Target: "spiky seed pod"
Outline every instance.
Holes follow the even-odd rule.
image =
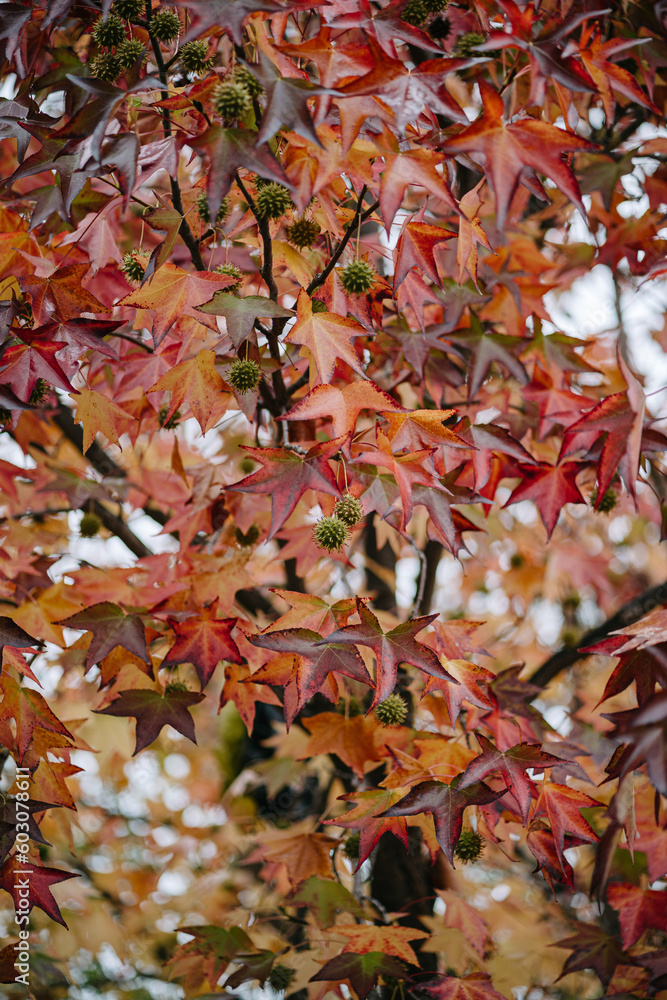
[[[117,0],[113,7],[112,12],[124,20],[134,22],[143,19],[145,12],[145,0]]]
[[[333,516],[338,518],[349,527],[353,527],[363,518],[364,514],[363,506],[359,500],[350,493],[346,493],[342,499],[337,501],[334,507]]]
[[[469,830],[464,830],[461,834],[454,850],[455,857],[464,862],[476,862],[481,856],[484,849],[484,841],[480,834],[475,831]]]
[[[251,71],[246,66],[238,64],[235,68],[232,75],[232,79],[236,82],[242,84],[248,92],[251,98],[260,96],[263,92],[264,88]]]
[[[235,538],[238,545],[242,547],[250,547],[256,543],[260,535],[260,530],[256,525],[252,525],[247,532],[243,533],[239,527],[235,528]]]
[[[296,220],[293,224],[287,228],[287,233],[288,241],[294,246],[300,249],[305,248],[311,248],[317,239],[321,232],[319,225],[311,219],[302,218]]]
[[[346,838],[343,844],[342,851],[345,857],[352,861],[358,861],[360,850],[360,833],[356,830]]]
[[[357,295],[368,292],[373,286],[377,273],[371,265],[364,261],[354,261],[346,266],[340,273],[340,277],[341,283],[346,293]]]
[[[121,75],[122,69],[119,59],[114,53],[106,52],[99,55],[91,62],[91,75],[96,78],[106,82],[113,82]]]
[[[32,405],[36,405],[43,401],[49,389],[49,385],[45,380],[40,377],[35,384],[30,395],[28,402]]]
[[[105,20],[101,19],[97,21],[93,29],[93,38],[97,45],[107,48],[112,48],[119,45],[125,40],[126,34],[126,30],[122,20],[117,14],[110,13]]]
[[[166,686],[165,690],[165,694],[169,694],[177,692],[187,692],[189,689],[185,683],[181,681],[170,681]]]
[[[185,43],[180,49],[179,56],[181,65],[186,72],[193,73],[199,73],[204,71],[210,67],[212,60],[207,59],[208,47],[208,42],[201,40],[196,40]]]
[[[217,114],[226,119],[236,119],[242,116],[251,109],[252,105],[250,94],[245,86],[232,80],[225,80],[218,85],[213,94],[214,107]]]
[[[480,45],[486,40],[485,36],[477,32],[469,32],[459,37],[454,48],[454,55],[465,58],[483,54],[476,52],[476,46]]]
[[[618,495],[616,491],[613,487],[609,487],[603,495],[597,510],[606,514],[610,513],[618,505]],[[595,487],[589,497],[589,505],[594,508],[598,498],[598,489]]]
[[[230,262],[217,266],[215,270],[218,273],[229,276],[235,279],[235,283],[224,288],[220,291],[231,293],[236,292],[241,285],[243,280],[243,271],[233,263]]]
[[[375,707],[375,714],[379,722],[386,727],[401,725],[407,716],[408,712],[408,707],[407,703],[403,697],[397,694],[392,694]]]
[[[262,187],[257,193],[256,202],[258,212],[261,216],[276,219],[281,218],[288,210],[292,204],[289,192],[287,188],[280,184],[271,182]]]
[[[414,26],[419,26],[427,19],[429,11],[423,0],[410,0],[400,16],[402,20]]]
[[[157,40],[164,43],[168,43],[175,40],[178,36],[181,30],[181,24],[179,16],[175,10],[167,8],[162,8],[154,13],[149,23],[149,33]]]
[[[149,254],[143,251],[135,250],[124,254],[122,261],[119,268],[126,276],[130,281],[142,281],[148,261]]]
[[[427,28],[428,34],[435,40],[443,40],[447,38],[451,32],[451,23],[448,17],[435,17],[429,24]]]
[[[297,974],[295,970],[282,963],[276,963],[273,967],[267,979],[268,985],[276,992],[282,992],[288,989]]]
[[[139,59],[143,62],[145,56],[145,49],[141,42],[137,39],[127,39],[117,48],[116,55],[122,68],[128,70],[132,68]]]
[[[312,307],[313,313],[323,313],[328,311],[326,304],[322,300],[316,299],[312,299]]]
[[[197,198],[197,211],[201,219],[205,222],[210,224],[210,215],[206,192],[202,190]],[[229,210],[229,202],[227,198],[223,198],[220,204],[216,219],[216,225],[220,224],[227,217]]]
[[[232,364],[227,373],[227,380],[238,393],[245,394],[256,389],[261,379],[261,368],[256,362],[250,359],[237,359]]]
[[[338,551],[348,539],[348,527],[340,520],[336,517],[323,517],[316,524],[313,529],[314,539],[318,547],[326,549],[328,551]]]
[[[429,13],[440,13],[448,7],[449,0],[422,0]]]
[[[82,538],[91,538],[97,535],[102,525],[102,522],[98,515],[92,512],[86,512],[82,517],[79,526],[79,533]]]
[[[12,414],[10,410],[4,407],[0,407],[0,425],[4,425],[10,423],[12,420]]]
[[[178,426],[181,416],[181,411],[177,410],[167,419],[169,408],[166,404],[160,407],[158,415],[158,423],[163,430],[173,430]]]
[[[510,560],[510,567],[513,569],[519,569],[525,564],[525,558],[520,552],[516,552],[511,555]]]

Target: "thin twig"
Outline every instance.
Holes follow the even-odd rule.
[[[321,273],[317,274],[306,288],[306,292],[310,297],[318,287],[324,284],[327,278],[337,263],[353,234],[379,207],[378,199],[365,212],[361,212],[362,205],[367,189],[364,185],[360,194],[355,214],[327,265]]]

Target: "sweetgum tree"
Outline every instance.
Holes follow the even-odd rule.
[[[0,389],[2,516],[0,524],[0,739],[4,747],[0,817],[3,995],[41,998],[246,996],[257,986],[303,1000],[337,996],[458,1000],[667,995],[667,586],[663,551],[667,509],[659,386],[666,332],[645,335],[659,302],[665,263],[667,4],[643,2],[468,0],[180,0],[169,8],[143,0],[13,0],[0,6],[3,87],[0,105]],[[30,970],[17,982],[16,955],[23,949]]]

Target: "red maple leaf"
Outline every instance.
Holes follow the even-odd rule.
[[[237,622],[236,618],[217,618],[218,600],[207,607],[200,609],[197,614],[179,621],[172,617],[166,619],[176,636],[176,641],[167,654],[161,664],[162,668],[177,666],[182,663],[190,663],[194,665],[202,690],[209,682],[218,663],[223,660],[238,664],[242,663],[242,657],[236,644],[230,634]]]
[[[532,118],[524,118],[508,125],[503,124],[504,106],[502,97],[483,79],[479,83],[484,108],[478,119],[457,135],[447,139],[440,148],[448,154],[473,153],[481,159],[495,195],[497,210],[497,226],[502,229],[514,194],[522,177],[535,178],[535,171],[545,175],[581,210],[582,216],[586,214],[576,177],[562,157],[563,153],[596,148],[594,144],[574,134]]]
[[[147,649],[145,631],[141,618],[135,614],[126,615],[121,608],[110,602],[100,602],[57,623],[81,631],[90,631],[93,635],[87,654],[85,668],[86,672],[119,645],[123,647],[150,665],[151,661]]]
[[[416,641],[415,635],[435,619],[437,613],[408,621],[397,626],[385,633],[376,617],[361,600],[357,599],[357,610],[361,620],[359,625],[348,625],[333,632],[325,639],[319,640],[319,645],[332,643],[365,645],[373,649],[376,655],[376,692],[371,708],[384,700],[392,693],[396,684],[399,664],[405,663],[415,666],[427,674],[457,683],[441,665],[435,653],[428,647]]]
[[[303,456],[293,450],[272,448],[244,448],[249,456],[264,467],[227,488],[235,492],[269,494],[272,498],[272,508],[271,523],[268,537],[269,541],[282,526],[294,509],[299,499],[308,488],[339,497],[341,493],[327,460],[337,453],[342,443],[340,437],[331,441],[315,445]]]
[[[415,785],[405,797],[380,815],[389,817],[414,815],[424,813],[433,816],[437,840],[450,863],[454,868],[454,851],[462,830],[464,810],[471,805],[486,805],[492,803],[505,794],[504,790],[493,791],[481,781],[462,789],[433,780],[428,780]]]
[[[581,468],[580,463],[568,462],[554,466],[544,463],[534,466],[520,466],[522,480],[505,503],[505,507],[529,498],[534,501],[547,531],[547,537],[550,539],[563,507],[567,503],[583,503],[584,499],[576,484],[576,477]]]
[[[32,861],[24,865],[18,863],[19,857],[23,859],[25,855],[12,854],[6,858],[0,870],[0,887],[10,894],[14,901],[14,908],[18,914],[29,913],[35,905],[43,910],[49,917],[66,928],[67,924],[63,918],[58,905],[50,890],[50,886],[66,880],[81,876],[62,870],[40,866]],[[26,899],[28,903],[27,909],[25,905]]]
[[[481,780],[496,771],[501,773],[508,790],[520,806],[522,818],[525,824],[527,819],[531,801],[531,790],[534,786],[531,780],[525,773],[528,768],[538,771],[563,764],[564,760],[541,750],[539,744],[520,743],[502,752],[494,744],[480,733],[475,734],[483,753],[469,763],[460,780],[458,787],[462,789],[473,783]]]
[[[608,886],[607,895],[610,904],[619,914],[623,947],[627,949],[633,945],[647,929],[667,931],[667,893],[663,891],[645,889],[626,883],[613,883]]]

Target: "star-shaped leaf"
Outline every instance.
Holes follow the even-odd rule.
[[[207,271],[189,272],[171,263],[165,263],[149,283],[125,296],[118,304],[122,306],[132,306],[143,309],[149,309],[155,313],[152,326],[153,341],[156,347],[160,345],[171,328],[185,313],[198,318],[195,311],[201,304],[209,300],[214,292],[233,283],[234,279],[229,276]]]
[[[265,179],[291,187],[289,179],[271,153],[268,144],[257,144],[257,133],[247,130],[213,125],[197,137],[189,140],[189,145],[208,159],[210,167],[208,172],[206,189],[210,219],[217,218],[222,199],[230,189],[235,174],[239,167],[247,168]],[[246,0],[234,0],[228,5],[235,9],[237,5]],[[213,0],[211,6],[218,7],[218,0]]]
[[[361,600],[357,599],[357,609],[361,622],[357,625],[348,625],[333,632],[325,639],[320,640],[320,644],[328,643],[359,644],[372,648],[376,655],[376,691],[372,707],[384,700],[392,693],[396,684],[399,664],[406,663],[415,666],[427,674],[456,682],[441,665],[433,650],[417,641],[414,636],[436,618],[436,613],[403,623],[385,633],[376,617]]]
[[[306,907],[319,926],[324,928],[330,927],[336,922],[336,913],[343,911],[360,917],[364,915],[363,907],[350,891],[337,881],[326,880],[312,875],[288,900],[289,906]]]
[[[433,816],[437,840],[450,863],[454,868],[454,850],[462,830],[464,810],[469,806],[490,804],[505,794],[504,790],[495,792],[481,781],[462,789],[433,780],[428,780],[415,785],[405,797],[384,812],[383,816],[405,816],[423,813]]]
[[[619,914],[623,947],[627,949],[633,945],[642,935],[647,930],[667,931],[667,893],[664,891],[645,889],[626,883],[613,883],[608,886],[607,895],[610,904]]]
[[[631,964],[631,959],[626,955],[617,939],[611,936],[602,928],[594,924],[577,922],[574,935],[554,943],[554,947],[571,949],[572,953],[565,962],[559,979],[573,972],[593,969],[605,988],[609,983],[618,964]]]
[[[286,722],[289,727],[307,701],[320,691],[333,671],[372,686],[372,681],[358,652],[344,644],[321,645],[324,641],[318,632],[304,628],[290,628],[247,637],[254,646],[280,652],[293,653],[300,658],[290,681],[296,688],[297,698],[289,706],[286,697],[285,712]],[[261,667],[253,677],[260,681],[264,675]]]
[[[476,972],[462,977],[444,976],[438,976],[436,983],[429,983],[425,988],[429,995],[438,1000],[507,1000],[504,996],[495,990],[491,979],[487,974]]]
[[[479,84],[484,108],[478,119],[457,135],[447,139],[440,148],[447,153],[454,155],[465,152],[475,154],[482,160],[487,177],[491,184],[496,200],[498,228],[502,229],[515,191],[524,174],[537,172],[546,175],[581,210],[582,216],[586,214],[575,175],[562,157],[563,153],[596,148],[594,144],[572,133],[532,118],[525,118],[508,125],[503,124],[504,106],[502,97],[482,79]]]
[[[581,468],[581,464],[576,462],[565,462],[554,466],[544,463],[534,466],[520,466],[522,480],[506,502],[505,506],[528,499],[533,500],[537,507],[550,539],[565,503],[584,503],[584,499],[576,484],[576,477]]]
[[[549,819],[559,859],[564,864],[563,852],[566,835],[573,835],[588,843],[598,842],[599,838],[581,814],[581,809],[601,805],[601,803],[571,786],[544,782],[536,806],[536,815],[544,814]]]
[[[189,405],[204,434],[220,417],[220,404],[223,398],[225,385],[221,376],[215,368],[215,352],[211,350],[199,350],[196,355],[175,365],[147,390],[148,393],[167,391],[171,394],[165,418],[166,423],[184,401]]]
[[[523,821],[527,821],[531,800],[531,779],[524,773],[529,768],[538,771],[563,764],[564,760],[541,750],[539,744],[520,743],[502,752],[493,743],[480,733],[476,733],[477,740],[482,750],[481,754],[467,765],[458,785],[461,790],[497,771],[501,774],[509,791],[519,804]]]
[[[383,951],[360,954],[345,952],[327,961],[316,974],[310,978],[310,982],[348,982],[360,1000],[365,1000],[381,975],[401,980],[406,978],[406,971],[401,962],[394,958],[388,957]]]
[[[286,343],[305,345],[300,353],[312,359],[317,370],[320,383],[329,383],[332,379],[336,365],[341,360],[359,374],[366,378],[361,360],[349,341],[355,338],[366,335],[367,331],[352,319],[327,312],[323,313],[314,313],[310,296],[302,288],[297,301],[297,320],[284,339]]]
[[[306,490],[311,489],[335,496],[342,495],[327,460],[337,453],[342,442],[339,438],[325,443],[315,445],[303,456],[292,450],[275,448],[244,448],[250,457],[262,464],[263,468],[251,474],[244,479],[228,488],[233,491],[247,493],[269,494],[272,499],[272,510],[269,541],[285,522]]]
[[[214,601],[210,606],[201,609],[193,616],[180,621],[173,618],[167,618],[168,623],[176,635],[176,641],[167,654],[161,664],[162,668],[177,666],[182,663],[192,663],[195,667],[202,691],[208,683],[218,663],[223,660],[238,664],[242,663],[242,657],[230,632],[238,622],[236,618],[217,618],[218,601]]]
[[[66,880],[79,877],[79,875],[62,870],[41,866],[33,862],[28,866],[22,866],[17,859],[23,855],[11,854],[5,861],[0,870],[0,887],[13,897],[16,913],[30,912],[35,905],[44,911],[51,919],[67,928],[67,924],[63,918],[58,905],[51,892],[51,886]],[[26,895],[21,890],[27,886],[29,887],[28,904],[27,912],[23,907],[22,902]]]
[[[406,409],[396,403],[389,394],[380,389],[375,383],[369,380],[348,382],[340,388],[329,384],[317,384],[310,392],[295,404],[285,416],[278,419],[291,420],[312,420],[329,416],[332,420],[334,435],[339,438],[353,434],[359,414],[364,410],[401,413]]]
[[[87,654],[85,668],[86,672],[116,647],[121,646],[149,664],[151,661],[148,653],[144,626],[138,614],[126,615],[120,607],[110,602],[101,602],[73,615],[58,621],[58,625],[92,633],[92,639]]]
[[[239,298],[223,291],[215,293],[211,300],[198,307],[197,311],[211,315],[222,316],[226,319],[227,333],[236,349],[240,348],[243,342],[250,336],[256,319],[261,318],[288,318],[293,315],[293,311],[283,307],[264,296],[247,296]]]
[[[154,742],[165,725],[169,725],[196,744],[194,722],[188,710],[205,698],[204,694],[172,688],[168,686],[164,693],[150,689],[133,689],[119,692],[119,696],[104,709],[94,710],[97,714],[105,714],[118,717],[134,717],[136,721],[136,745],[133,756]]]

